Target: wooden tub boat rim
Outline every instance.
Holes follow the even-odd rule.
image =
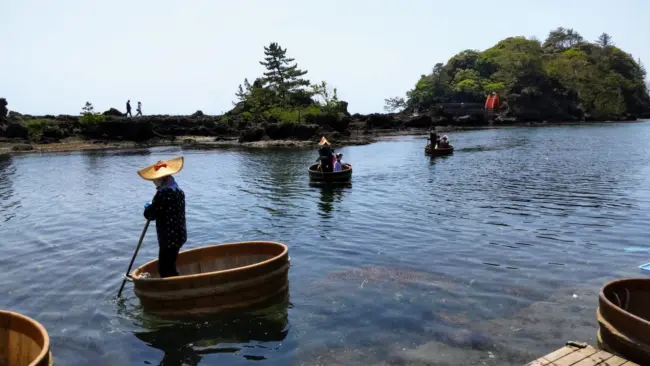
[[[36,364],[40,362],[46,358],[50,352],[50,339],[48,334],[44,326],[34,319],[19,313],[7,310],[0,310],[0,315],[7,315],[11,317],[16,317],[21,319],[27,322],[38,330],[41,334],[43,338],[43,344],[40,352],[36,358],[30,362],[30,366]]]
[[[322,172],[315,169],[312,169],[312,167],[316,167],[318,166],[317,162],[316,164],[313,164],[308,167],[308,171],[311,173],[314,173],[328,175],[332,175],[337,174],[335,175],[351,172],[352,170],[352,164],[348,163],[344,163],[342,164],[342,171],[340,172]],[[346,165],[350,169],[343,169]]]
[[[650,279],[642,277],[637,277],[633,278],[627,278],[615,280],[609,282],[602,287],[599,294],[599,298],[605,302],[610,308],[617,312],[621,314],[629,317],[636,321],[641,322],[644,326],[650,327],[650,322],[640,317],[621,308],[617,305],[612,302],[605,296],[604,292],[606,288],[609,288],[614,285],[628,282],[632,282],[641,281],[650,283]],[[650,285],[649,288],[650,291]]]
[[[454,148],[453,144],[452,146],[451,144],[450,147],[446,148],[438,148],[436,149],[429,146],[431,145],[427,145],[426,144],[425,149],[428,149],[432,151],[444,151],[453,150]]]
[[[256,267],[275,261],[288,253],[288,247],[284,243],[269,241],[245,241],[241,242],[237,242],[223,243],[200,247],[187,250],[178,254],[193,252],[203,250],[214,247],[235,246],[245,244],[260,244],[258,243],[270,244],[282,247],[283,251],[279,254],[273,257],[263,261],[248,265],[224,270],[212,271],[203,273],[177,276],[165,278],[140,278],[133,275],[130,275],[134,282],[137,281],[180,281],[208,276],[216,274],[228,273]],[[157,261],[159,259],[154,259],[141,265],[132,272],[134,274],[142,268]]]

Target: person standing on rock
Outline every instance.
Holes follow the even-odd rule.
[[[181,156],[167,161],[159,161],[155,164],[137,171],[140,177],[154,183],[156,187],[156,193],[151,202],[145,204],[144,216],[147,220],[156,221],[156,230],[159,247],[158,266],[159,278],[179,276],[176,264],[178,253],[187,240],[185,201],[185,195],[183,191],[178,185],[172,175],[178,173],[183,167],[185,158]]]
[[[138,101],[137,107],[137,111],[136,116],[142,116],[141,105],[142,105],[140,101]]]
[[[127,110],[125,116],[130,116],[132,117],[130,101],[131,100],[127,100],[126,109]]]

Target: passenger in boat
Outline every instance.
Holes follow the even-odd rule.
[[[342,164],[341,160],[342,156],[342,153],[338,153],[337,155],[336,153],[336,161],[334,164],[333,168],[333,172],[341,172],[342,170]]]
[[[155,164],[141,170],[137,172],[142,178],[153,182],[156,187],[156,193],[150,203],[145,204],[144,217],[149,220],[156,221],[156,230],[159,247],[158,264],[158,270],[161,278],[171,277],[179,275],[176,265],[177,256],[181,248],[185,243],[187,239],[185,211],[185,194],[179,186],[172,175],[178,173],[183,167],[184,158],[180,157],[166,161],[159,161]]]
[[[439,148],[449,148],[450,146],[448,138],[446,135],[444,135],[441,140],[439,144]]]
[[[318,151],[319,153],[319,158],[316,160],[320,162],[320,167],[321,171],[326,172],[333,172],[333,166],[332,166],[334,151],[331,147],[330,144],[324,136],[319,143],[320,147]]]

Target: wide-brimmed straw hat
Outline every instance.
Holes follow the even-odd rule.
[[[164,161],[159,161],[156,163],[140,170],[137,172],[140,177],[146,180],[152,181],[158,179],[178,173],[183,167],[184,163],[184,157],[179,157]]]
[[[323,136],[318,144],[319,145],[330,145],[329,141]]]

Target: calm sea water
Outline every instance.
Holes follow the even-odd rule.
[[[426,137],[400,137],[370,145],[338,148],[355,168],[350,186],[327,188],[309,186],[306,167],[316,159],[316,150],[224,150],[204,151],[158,148],[146,150],[15,156],[0,158],[0,290],[0,307],[20,312],[39,320],[51,335],[53,356],[57,365],[330,365],[421,365],[520,365],[562,346],[568,340],[585,341],[595,346],[597,293],[605,282],[620,276],[646,276],[637,266],[650,261],[650,244],[646,241],[650,210],[649,171],[650,161],[650,123],[635,123],[477,131],[449,134],[457,150],[453,156],[432,159],[422,154]],[[247,240],[274,240],[290,246],[290,300],[259,313],[207,318],[196,321],[164,321],[143,312],[129,283],[118,302],[116,294],[144,224],[143,205],[154,195],[154,186],[136,176],[137,168],[183,154],[187,165],[176,178],[187,195],[188,249],[211,244]],[[135,265],[157,257],[156,230],[149,230]],[[625,251],[629,247],[648,248],[648,253]]]

